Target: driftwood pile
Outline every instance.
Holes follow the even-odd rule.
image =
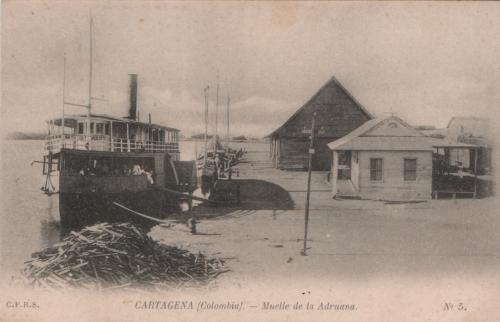
[[[32,259],[27,262],[22,272],[29,282],[36,286],[53,288],[81,287],[95,290],[125,288],[176,288],[184,286],[198,286],[206,284],[225,271],[223,262],[217,258],[208,259],[202,254],[196,254],[174,247],[162,245],[154,241],[142,231],[128,223],[121,223],[113,224],[104,223],[87,227],[78,232],[72,232],[61,242],[40,252],[32,254]]]

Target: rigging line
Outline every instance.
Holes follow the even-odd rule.
[[[70,105],[74,106],[83,107],[90,108],[89,105],[74,103],[68,102],[64,102],[65,105]]]
[[[155,218],[138,212],[131,209],[121,204],[116,202],[112,202],[115,206],[119,207],[129,212],[147,219],[160,223],[168,223],[167,221]]]
[[[89,35],[89,82],[88,87],[89,85],[88,91],[89,89],[88,98],[87,123],[86,129],[87,135],[90,135],[90,122],[92,94],[92,88],[93,66],[93,40],[92,42],[93,34],[93,22],[92,13],[90,9],[89,11],[90,18]]]
[[[217,142],[218,130],[218,114],[219,96],[219,75],[217,72],[217,82],[216,95],[215,114],[215,139]]]
[[[227,102],[226,119],[227,124],[226,133],[226,147],[227,151],[229,149],[230,135],[229,129],[230,123],[229,119],[230,117],[230,113],[229,109],[230,105],[230,97],[228,94],[227,98]]]
[[[64,137],[65,127],[65,93],[66,73],[66,54],[64,51],[63,66],[63,79],[62,98],[62,134]]]
[[[106,101],[108,101],[108,99],[101,98],[95,97],[91,97],[91,100]]]

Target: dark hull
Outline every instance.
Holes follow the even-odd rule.
[[[66,230],[78,229],[88,225],[92,225],[101,222],[130,222],[143,228],[148,229],[159,223],[132,213],[113,204],[115,202],[142,214],[159,219],[164,219],[174,212],[178,211],[178,199],[174,196],[164,192],[151,189],[142,191],[111,193],[96,192],[94,193],[60,193],[59,199],[60,209],[61,226]]]
[[[199,180],[200,182],[200,184],[201,190],[204,195],[212,193],[215,188],[216,178],[216,177],[212,175],[213,176],[202,175]]]

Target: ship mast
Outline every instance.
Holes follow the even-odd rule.
[[[205,124],[204,143],[205,147],[204,152],[204,167],[206,166],[207,160],[208,137],[208,100],[209,90],[209,86],[208,86],[204,89],[205,103],[205,114],[204,112],[205,120]]]
[[[214,149],[217,150],[218,132],[218,114],[219,96],[219,75],[217,75],[217,82],[216,95],[215,114],[215,139],[214,143],[215,145]]]
[[[65,139],[65,97],[65,93],[66,73],[66,53],[64,53],[63,66],[63,78],[62,97],[62,130],[63,142]]]
[[[68,105],[72,106],[83,107],[87,109],[86,122],[86,128],[84,132],[87,137],[87,141],[89,145],[91,141],[89,135],[90,137],[90,122],[92,97],[92,89],[93,67],[93,20],[91,14],[90,17],[89,43],[89,74],[88,97],[88,104],[83,104],[71,102],[65,102],[65,89],[66,67],[66,58],[64,55],[64,66],[63,89],[63,125],[64,123],[64,105]]]
[[[229,146],[230,136],[229,127],[230,119],[229,121],[230,114],[229,110],[230,102],[230,97],[228,94],[227,99],[226,116],[226,126],[227,124],[226,133],[226,150],[229,151]]]
[[[89,139],[90,133],[90,120],[92,100],[92,87],[93,65],[93,40],[92,42],[93,34],[93,19],[91,15],[90,18],[89,40],[89,92],[88,99],[87,120],[87,140]]]

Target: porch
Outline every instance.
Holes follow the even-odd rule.
[[[350,199],[354,199],[359,198],[359,172],[358,151],[333,151],[332,172],[332,192],[335,197]]]
[[[439,143],[434,145],[435,150],[433,154],[433,175],[432,194],[434,199],[445,198],[457,199],[466,198],[481,198],[493,195],[493,178],[491,175],[491,151],[483,147],[471,144],[451,142],[453,143]],[[486,158],[490,159],[485,161]]]

